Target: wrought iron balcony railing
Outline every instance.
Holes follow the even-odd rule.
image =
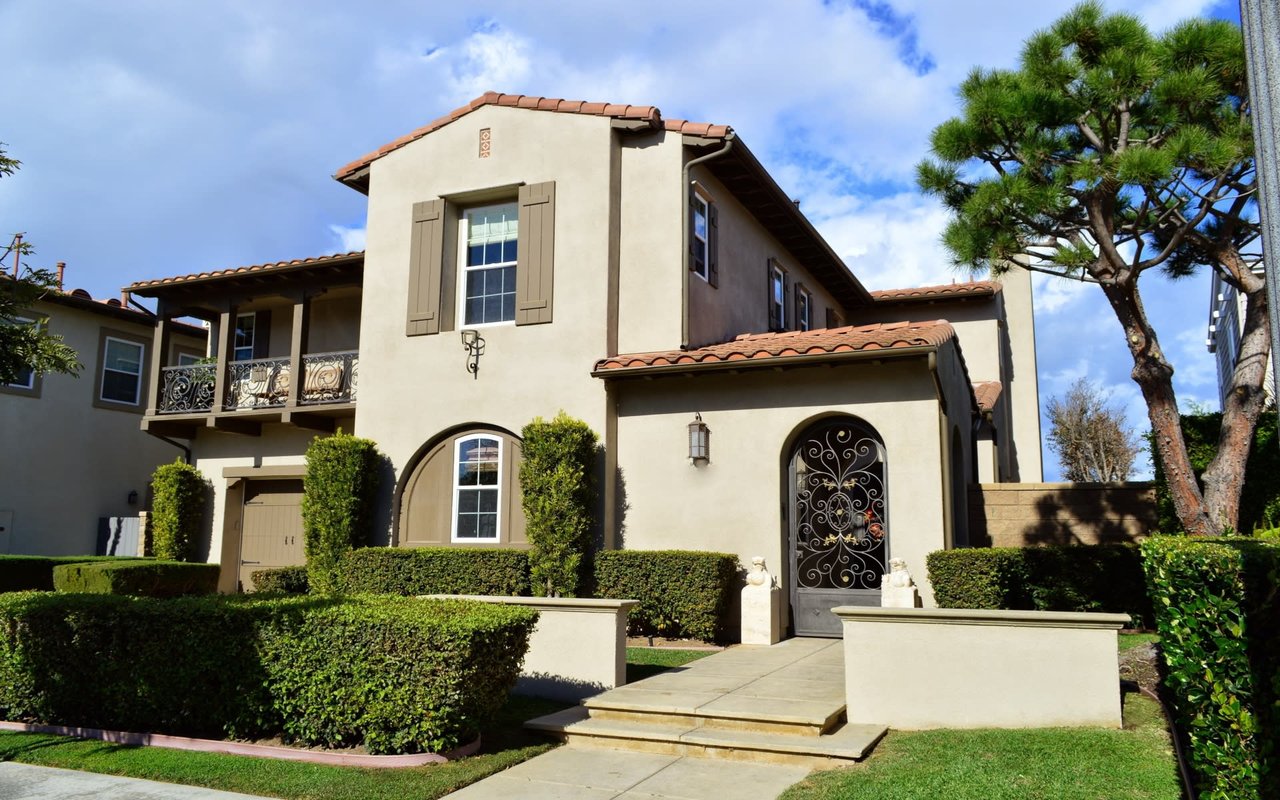
[[[229,365],[227,388],[222,410],[281,408],[287,403],[291,383],[290,363],[287,357],[234,362]],[[358,350],[326,353],[306,354],[302,357],[303,384],[299,399],[299,405],[317,405],[356,402],[357,393]],[[199,413],[213,411],[216,364],[200,364],[162,368],[158,414]]]

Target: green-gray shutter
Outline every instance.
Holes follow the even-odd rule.
[[[552,321],[554,269],[555,182],[550,182],[521,186],[518,193],[519,214],[517,259],[516,324],[521,325],[548,323]]]
[[[708,282],[713,287],[718,287],[718,211],[715,204],[708,202],[707,206],[708,220]]]
[[[270,347],[270,331],[271,313],[268,309],[255,312],[254,327],[253,359],[264,359],[269,357]]]
[[[441,279],[444,254],[445,200],[437,199],[415,203],[413,209],[406,336],[440,333]]]

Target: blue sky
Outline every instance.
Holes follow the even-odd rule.
[[[68,284],[105,298],[134,280],[362,248],[365,198],[329,178],[339,166],[488,90],[660,106],[665,116],[732,124],[870,289],[949,282],[955,277],[937,240],[947,217],[938,204],[915,191],[912,175],[933,127],[958,111],[954,88],[973,66],[1013,67],[1023,39],[1071,7],[1065,0],[828,0],[614,3],[580,0],[462,4],[410,2],[188,2],[3,0],[0,4],[0,139],[24,168],[0,183],[0,236],[24,230],[39,250],[33,264],[68,263]],[[1037,328],[1042,402],[1084,375],[1106,387],[1139,429],[1147,424],[1116,322],[1094,287],[1037,279]],[[1153,275],[1144,282],[1148,308],[1175,368],[1180,402],[1217,406],[1214,365],[1204,346],[1208,306],[1207,274],[1171,286]],[[1191,15],[1211,14],[1239,20],[1235,3],[1203,0],[1114,0],[1107,8],[1135,12],[1157,31]],[[1045,478],[1058,477],[1056,460],[1048,455]]]

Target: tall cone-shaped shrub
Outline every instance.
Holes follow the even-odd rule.
[[[311,593],[332,594],[337,592],[337,567],[344,554],[357,546],[367,542],[371,531],[375,495],[378,487],[378,469],[380,458],[375,442],[339,432],[333,436],[315,439],[307,450],[302,509],[308,584]]]
[[[552,420],[535,419],[523,428],[522,459],[519,474],[527,536],[532,548],[530,559],[531,588],[535,596],[576,596],[581,586],[594,523],[596,435],[584,422],[571,418],[562,411]]]
[[[208,484],[202,473],[193,466],[178,460],[173,463],[159,466],[152,475],[152,508],[150,521],[153,553],[158,559],[174,561],[195,561],[195,551],[199,536]]]

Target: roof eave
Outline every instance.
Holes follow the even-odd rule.
[[[845,363],[849,362],[883,360],[919,357],[938,350],[939,345],[928,344],[898,347],[802,354],[790,356],[771,356],[763,358],[747,358],[678,364],[651,365],[632,367],[596,368],[591,373],[593,377],[609,380],[631,378],[643,378],[713,372],[735,372],[747,370],[775,369]]]

